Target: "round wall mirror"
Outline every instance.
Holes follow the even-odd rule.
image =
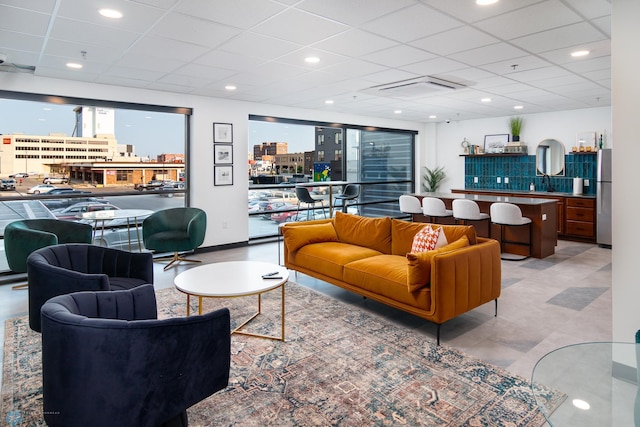
[[[552,176],[565,176],[565,152],[564,145],[555,139],[546,139],[538,144],[536,152],[536,175],[541,176],[545,175]]]

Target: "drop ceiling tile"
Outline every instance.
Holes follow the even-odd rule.
[[[570,72],[559,67],[550,66],[542,68],[524,71],[516,72],[509,74],[509,78],[516,81],[525,82],[533,82],[545,79],[550,79],[569,76]]]
[[[346,59],[345,61],[322,68],[323,71],[332,73],[336,72],[341,73],[347,77],[360,77],[386,70],[388,68],[381,65],[368,62],[357,59]]]
[[[310,71],[317,70],[344,62],[347,58],[344,56],[310,47],[306,47],[280,57],[276,59],[277,62],[303,68]],[[319,57],[320,62],[312,64],[305,62],[305,58],[311,56]]]
[[[482,47],[468,51],[457,53],[449,56],[450,58],[464,63],[469,65],[480,66],[484,65],[521,57],[526,56],[526,52],[520,49],[505,43],[497,43],[492,45]]]
[[[6,49],[2,49],[2,52],[7,55],[7,59],[9,63],[21,65],[32,66],[37,66],[40,54],[35,52],[29,52],[21,50]]]
[[[146,69],[127,67],[117,66],[115,67],[111,67],[109,71],[109,75],[117,78],[130,80],[149,81],[155,81],[166,75],[166,72],[152,69]]]
[[[565,26],[540,33],[538,33],[511,40],[511,43],[523,49],[533,53],[538,53],[561,48],[585,44],[604,39],[604,35],[587,22],[582,22]]]
[[[152,35],[208,47],[215,47],[219,45],[240,33],[240,30],[210,21],[181,14],[170,14],[163,18],[158,23],[151,31]]]
[[[78,34],[82,34],[82,40],[89,45],[104,46],[125,50],[135,42],[140,37],[139,33],[128,31],[124,31],[93,24],[89,23],[76,21],[63,18],[57,18],[53,24],[50,36],[52,38],[72,42],[76,42],[78,38]]]
[[[610,40],[604,40],[602,41],[559,49],[540,53],[539,56],[555,64],[574,64],[600,57],[610,57],[611,51]],[[574,50],[589,50],[590,52],[589,56],[575,58],[570,55]]]
[[[32,52],[39,52],[44,44],[44,37],[3,30],[0,30],[0,49],[3,49],[3,54],[5,49],[9,49],[22,50]]]
[[[410,73],[403,71],[395,69],[388,69],[383,71],[367,75],[364,77],[369,81],[376,82],[376,85],[390,83],[415,78],[420,76],[414,73]]]
[[[420,39],[444,31],[461,26],[461,22],[453,18],[421,4],[416,5],[406,8],[374,20],[361,26],[363,28],[372,32],[389,38],[403,42],[408,42]]]
[[[104,63],[111,63],[117,60],[121,54],[121,50],[119,49],[103,46],[94,46],[83,43],[79,40],[76,42],[67,41],[55,39],[49,39],[43,54],[48,55],[78,59],[82,58],[82,51],[86,52],[85,58],[89,60],[98,61]]]
[[[208,52],[195,60],[194,63],[204,65],[221,67],[239,72],[243,72],[245,70],[254,68],[266,62],[264,59],[237,54],[218,50]]]
[[[56,0],[3,0],[3,5],[8,6],[14,6],[18,8],[23,9],[30,11],[34,11],[48,14],[52,13],[56,3]]]
[[[335,35],[348,29],[345,25],[307,13],[299,11],[294,9],[290,9],[257,26],[252,29],[253,32],[291,42],[306,45],[316,43],[324,39]]]
[[[598,18],[591,21],[592,24],[594,25],[601,31],[609,38],[611,37],[611,22],[610,15],[606,17]]]
[[[37,68],[34,74],[40,76],[52,78],[56,78],[66,80],[83,81],[87,82],[96,81],[98,77],[98,74],[84,72],[78,73],[77,70],[69,70],[68,68],[50,67],[42,66]]]
[[[403,70],[420,75],[431,75],[433,76],[445,74],[456,76],[458,76],[458,71],[470,69],[465,64],[442,57],[437,57],[435,58],[402,67]],[[459,79],[455,78],[452,80],[464,80],[467,78],[461,77]]]
[[[583,73],[591,71],[606,70],[611,70],[611,60],[610,56],[605,56],[603,57],[595,58],[572,63],[568,64],[565,64],[565,68],[578,73]]]
[[[395,47],[382,50],[362,56],[361,59],[371,62],[391,67],[397,68],[418,62],[430,59],[435,58],[435,55],[413,47],[405,45],[399,45]]]
[[[553,65],[553,64],[537,56],[531,55],[525,55],[527,56],[516,57],[503,61],[493,62],[495,63],[481,65],[479,68],[498,75],[502,75],[508,77],[510,74],[535,69],[539,69]]]
[[[219,47],[220,50],[231,53],[240,53],[246,56],[251,56],[268,60],[274,59],[294,51],[302,47],[301,45],[278,39],[271,37],[250,33],[244,33]]]
[[[558,0],[548,0],[530,6],[487,19],[477,23],[475,25],[493,35],[504,40],[508,40],[579,22],[581,17]]]
[[[354,57],[360,57],[367,54],[395,46],[397,46],[397,43],[386,38],[358,29],[351,29],[315,44],[312,47]]]
[[[411,42],[411,45],[439,55],[449,55],[454,53],[468,50],[496,43],[501,41],[473,27],[466,26],[457,28]]]
[[[7,6],[3,5],[0,5],[0,27],[4,30],[14,31],[31,35],[40,36],[44,36],[47,31],[49,20],[49,15],[45,14]]]
[[[185,65],[186,61],[179,61],[174,58],[170,62],[166,58],[138,53],[128,52],[123,55],[115,64],[116,66],[132,68],[138,68],[142,70],[151,70],[161,72],[170,72]]]
[[[579,13],[588,19],[592,19],[604,16],[609,16],[611,12],[611,0],[564,0]]]
[[[175,10],[196,17],[205,19],[241,29],[248,29],[272,17],[286,8],[275,2],[263,0],[183,0]]]
[[[541,0],[516,0],[502,1],[486,7],[480,7],[464,1],[440,0],[422,0],[422,2],[434,7],[447,14],[468,23],[475,22],[504,14],[508,12],[520,9],[539,2]]]
[[[119,30],[143,33],[147,31],[157,20],[161,18],[165,11],[159,8],[123,0],[110,0],[108,7],[121,11],[124,17],[116,20],[103,17],[98,12],[99,7],[95,1],[79,0],[65,0],[60,2],[60,6],[58,10],[58,18],[66,18],[72,20],[110,28]]]
[[[236,74],[235,71],[222,68],[207,66],[193,63],[189,63],[175,70],[176,74],[183,76],[198,78],[205,80],[211,80],[211,81],[228,78]]]
[[[147,36],[136,42],[128,51],[129,54],[142,54],[161,58],[167,62],[177,61],[188,62],[192,61],[203,54],[208,50],[205,47],[175,40],[165,39],[157,37]],[[169,57],[166,52],[173,52]]]
[[[295,7],[309,12],[350,25],[357,26],[405,7],[415,4],[415,0],[350,0],[346,2],[343,0],[306,0]]]

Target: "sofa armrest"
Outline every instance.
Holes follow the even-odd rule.
[[[286,236],[289,230],[302,228],[311,226],[315,225],[319,225],[329,223],[333,223],[333,219],[320,219],[318,220],[307,221],[299,222],[294,222],[286,223],[279,227],[279,232],[283,237]],[[283,240],[284,265],[286,265],[290,258],[292,252],[298,249],[293,249],[287,245],[287,241],[288,239],[284,238]]]
[[[500,246],[498,241],[491,239],[479,239],[477,244],[457,250],[437,255],[432,260],[430,285],[431,289],[432,306],[436,323],[441,323],[499,297],[501,290],[501,271]]]

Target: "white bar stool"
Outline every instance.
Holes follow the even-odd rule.
[[[523,217],[521,210],[517,205],[509,203],[497,202],[490,205],[490,215],[492,223],[500,226],[500,236],[499,240],[501,247],[501,253],[505,243],[516,245],[528,246],[529,255],[524,256],[515,254],[503,253],[500,255],[502,260],[518,261],[526,259],[531,256],[532,248],[531,226],[532,220],[527,217]],[[504,240],[504,228],[512,226],[520,227],[528,225],[529,231],[529,239],[527,243],[519,241]]]
[[[417,197],[409,195],[401,195],[399,198],[399,204],[401,213],[410,214],[412,217],[413,222],[413,215],[419,214],[421,215],[423,214],[422,207],[420,201]]]
[[[422,213],[429,218],[429,222],[438,224],[438,219],[447,218],[453,218],[453,211],[447,209],[444,203],[441,199],[437,198],[429,197],[424,197],[422,200]]]
[[[475,229],[477,226],[473,223],[481,222],[486,223],[486,233],[480,233],[476,229],[477,236],[486,237],[490,237],[490,215],[485,213],[481,213],[478,205],[475,201],[466,199],[456,199],[452,201],[452,206],[453,216],[457,224],[469,225],[471,222]]]

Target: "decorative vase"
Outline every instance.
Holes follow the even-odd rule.
[[[520,136],[518,135],[513,135],[512,137],[512,141],[515,142],[519,142],[520,140]]]

